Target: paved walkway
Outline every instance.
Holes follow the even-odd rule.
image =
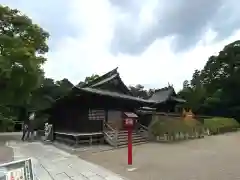
[[[5,146],[6,142],[10,140],[19,140],[21,137],[21,133],[0,133],[0,164],[13,161],[13,153],[12,148]]]
[[[81,159],[76,156],[70,154],[58,149],[51,145],[45,145],[39,142],[25,143],[20,142],[16,141],[8,141],[6,146],[12,147],[14,154],[14,159],[17,160],[31,157],[33,161],[33,164],[35,172],[35,176],[37,180],[123,180],[123,178],[99,166],[86,161]]]

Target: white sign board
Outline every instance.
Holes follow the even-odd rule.
[[[133,125],[133,119],[129,118],[125,119],[126,126],[127,125]]]
[[[32,164],[31,159],[25,159],[27,160],[14,161],[9,163],[5,163],[0,165],[0,180],[34,180]]]

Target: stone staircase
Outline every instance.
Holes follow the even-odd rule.
[[[128,132],[125,130],[121,130],[123,131],[119,131],[118,134],[117,143],[117,147],[124,147],[128,145]],[[146,143],[147,141],[147,139],[143,137],[139,134],[138,133],[137,131],[133,131],[132,134],[132,141],[133,145],[137,145],[139,144]]]
[[[105,131],[104,134],[104,138],[106,142],[112,146],[117,147],[115,148],[122,147],[126,147],[128,144],[128,132],[125,130],[121,130],[119,131]],[[136,131],[133,131],[132,134],[132,143],[133,145],[137,145],[145,143],[148,141],[146,137],[141,136],[141,134]]]

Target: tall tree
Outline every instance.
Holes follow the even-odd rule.
[[[40,110],[41,109],[45,109],[49,107],[54,103],[56,99],[60,98],[67,94],[71,89],[73,86],[73,85],[69,80],[65,78],[59,81],[54,82],[54,80],[50,78],[45,78],[39,88],[34,91],[33,91],[31,100],[30,105],[32,109]]]
[[[189,85],[190,85],[188,80],[185,80],[183,83],[183,89],[185,89],[189,87]]]
[[[0,104],[23,104],[26,99],[29,99],[31,91],[32,91],[38,87],[43,77],[43,71],[41,68],[41,66],[46,60],[43,55],[48,51],[48,47],[46,41],[49,36],[49,34],[37,25],[32,23],[31,19],[24,15],[16,9],[11,9],[7,7],[0,5],[0,87]]]
[[[201,81],[200,80],[200,71],[199,70],[195,70],[193,74],[192,79],[190,82],[192,87],[196,88],[196,87],[200,85]]]
[[[239,94],[240,88],[240,42],[239,40],[225,46],[219,53],[218,55],[209,57],[209,58],[203,69],[200,71],[195,71],[191,80],[190,86],[184,87],[180,94],[185,95],[190,103],[193,99],[195,102],[195,107],[199,107],[205,112],[213,115],[236,116],[240,118],[240,98]],[[194,106],[192,103],[191,106]]]

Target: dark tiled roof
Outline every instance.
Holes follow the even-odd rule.
[[[131,112],[124,112],[125,115],[129,118],[137,118],[138,117],[135,113]]]
[[[80,85],[82,86],[78,86],[82,88],[86,87],[90,87],[94,85],[95,84],[99,83],[104,80],[107,79],[116,74],[118,74],[118,73],[117,69],[119,68],[116,68],[112,70],[99,77],[88,83],[84,83]]]
[[[176,97],[176,94],[174,88],[172,86],[168,86],[170,87],[166,87],[158,90],[149,98],[149,100],[153,100],[157,102],[157,103],[161,103],[166,101],[170,99],[181,103],[187,102],[183,99],[179,98]]]
[[[120,77],[118,72],[117,69],[119,68],[116,68],[103,75],[88,83],[84,83],[77,87],[84,88],[88,87],[95,88],[101,88],[100,86],[109,82],[115,79],[117,80],[122,88],[124,94],[132,95],[131,91],[129,89],[124,83]]]
[[[156,91],[149,99],[149,100],[153,100],[159,103],[164,102],[169,99],[170,96],[174,93],[175,93],[173,88],[171,87],[165,87],[167,88],[163,88]]]
[[[101,81],[89,86],[90,87],[97,87],[101,85],[114,79],[119,75],[117,74],[113,74],[113,75],[105,79],[104,79]]]
[[[146,114],[152,114],[156,112],[156,108],[146,107],[142,107],[140,108],[136,111],[137,113]]]
[[[148,103],[155,104],[155,101],[142,99],[143,98],[139,98],[132,96],[123,94],[116,92],[109,91],[105,90],[90,88],[86,87],[88,88],[82,88],[76,87],[78,91],[82,92],[93,93],[91,94],[96,94],[100,95],[113,97],[123,99],[136,101],[144,103]]]
[[[171,99],[180,103],[185,103],[187,101],[183,99],[182,98],[172,97],[171,97]]]
[[[156,109],[157,108],[147,107],[142,107],[138,110],[144,110],[155,111]]]

